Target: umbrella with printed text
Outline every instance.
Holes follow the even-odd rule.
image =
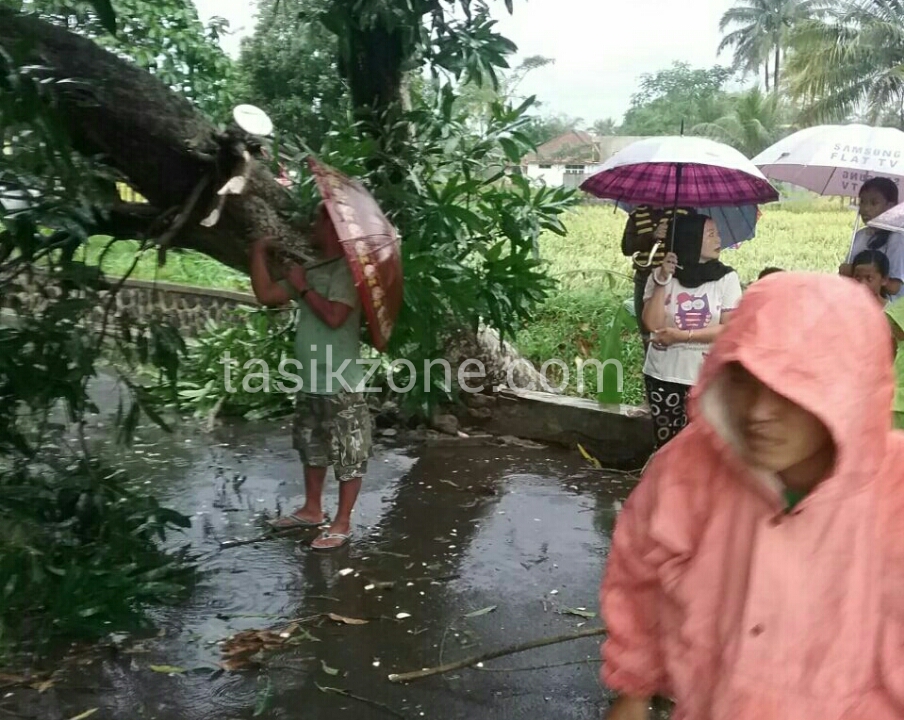
[[[836,196],[856,198],[863,182],[872,177],[886,177],[899,184],[904,180],[904,132],[894,128],[869,126],[861,124],[821,125],[800,130],[779,141],[757,155],[752,161],[772,181],[783,182],[809,190],[823,196]]]
[[[854,123],[842,125],[821,125],[800,130],[779,141],[757,155],[752,161],[770,179],[803,188],[822,196],[858,197],[861,185],[870,178],[886,177],[900,186],[904,178],[904,132],[894,128],[877,127]],[[852,248],[859,226],[859,214],[855,214],[851,242]]]
[[[360,182],[349,177],[309,156],[308,163],[329,216],[335,228],[354,279],[365,313],[373,347],[379,351],[385,351],[401,307],[403,298],[403,275],[399,239],[396,229],[386,217],[372,196]]]

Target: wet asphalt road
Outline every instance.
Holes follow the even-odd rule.
[[[203,555],[204,580],[187,604],[155,614],[163,635],[124,652],[105,651],[90,663],[68,666],[45,693],[17,689],[0,701],[0,708],[29,717],[66,720],[97,707],[93,720],[219,720],[259,718],[430,718],[436,720],[511,718],[599,719],[607,701],[598,683],[599,638],[587,638],[493,660],[477,667],[401,685],[389,682],[388,674],[414,670],[537,639],[598,626],[598,588],[608,549],[615,501],[628,495],[633,479],[592,469],[576,452],[494,445],[426,447],[378,445],[355,512],[353,545],[335,553],[314,553],[305,546],[312,532],[221,550],[221,541],[253,538],[262,531],[261,516],[290,511],[303,495],[300,466],[291,444],[288,424],[235,422],[209,435],[183,424],[172,437],[148,429],[125,461],[131,472],[157,488],[163,502],[193,516],[193,528],[175,540]],[[289,619],[321,616],[302,625],[311,637],[269,657],[262,667],[233,673],[220,671],[221,640],[243,630],[269,628]],[[335,511],[336,485],[329,477],[325,500],[327,512]],[[351,626],[323,617],[328,613],[368,622]],[[167,674],[150,670],[151,665],[173,666],[185,672]]]

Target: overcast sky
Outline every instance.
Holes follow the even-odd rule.
[[[730,52],[717,57],[716,51],[721,38],[717,27],[722,13],[732,5],[732,0],[538,0],[515,0],[513,16],[509,16],[501,0],[492,0],[499,31],[519,46],[518,58],[539,54],[554,59],[556,64],[533,72],[519,90],[527,94],[536,94],[545,105],[544,111],[583,118],[588,124],[597,119],[612,117],[620,121],[641,74],[662,69],[678,59],[699,67],[730,63]],[[222,42],[228,54],[236,55],[241,37],[254,31],[256,0],[195,0],[203,22],[215,15],[227,18],[234,33]]]

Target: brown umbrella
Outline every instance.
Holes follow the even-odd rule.
[[[380,351],[385,350],[402,304],[403,296],[403,277],[399,238],[396,230],[383,213],[372,196],[361,183],[309,157],[308,162],[327,211],[333,223],[353,275],[365,311],[373,347]]]

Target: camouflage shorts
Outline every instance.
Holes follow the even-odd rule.
[[[366,473],[368,459],[372,453],[372,437],[371,416],[363,393],[340,392],[330,395],[299,393],[296,397],[293,431],[293,447],[298,451],[302,461],[308,467],[333,467],[337,480],[343,481],[361,477]]]

